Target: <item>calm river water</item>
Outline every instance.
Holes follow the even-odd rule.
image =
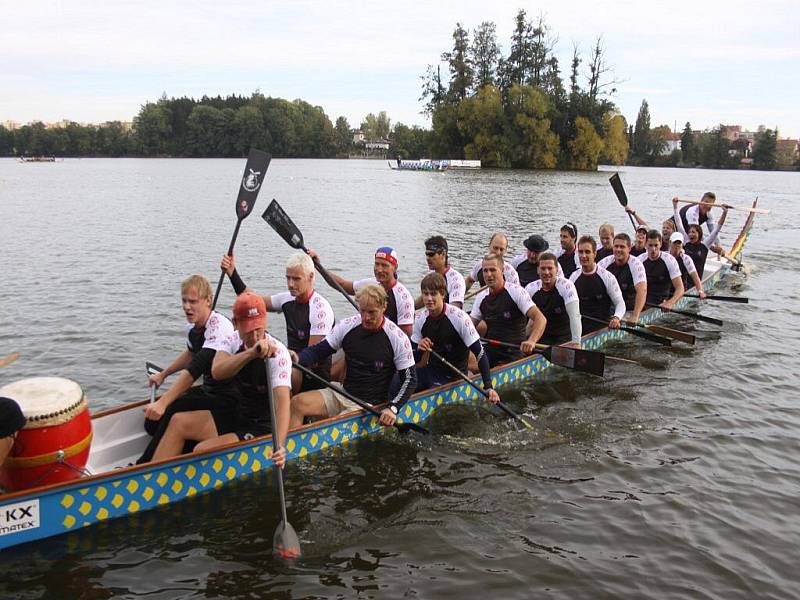
[[[732,278],[723,293],[749,296],[750,305],[708,303],[703,312],[726,320],[722,329],[673,317],[672,325],[697,331],[698,345],[665,349],[636,340],[608,349],[643,365],[608,364],[604,380],[553,369],[547,379],[504,393],[511,406],[539,418],[540,428],[534,435],[476,409],[456,408],[436,414],[429,439],[390,434],[292,464],[287,470],[288,517],[300,535],[305,557],[289,568],[271,559],[272,534],[280,516],[270,473],[239,482],[220,492],[55,539],[4,551],[0,557],[0,597],[30,598],[185,597],[441,598],[622,597],[651,598],[783,598],[800,596],[797,550],[800,545],[800,424],[798,358],[797,196],[800,174],[624,168],[621,175],[633,205],[655,224],[669,214],[671,196],[698,197],[708,189],[731,204],[747,205],[756,194],[773,214],[759,217],[744,254],[751,274]],[[94,411],[146,396],[144,360],[167,364],[182,346],[179,281],[197,271],[215,280],[235,222],[234,201],[245,160],[67,160],[53,165],[0,161],[0,231],[3,283],[0,317],[0,357],[19,350],[22,358],[0,371],[0,384],[35,375],[62,375],[82,383]],[[393,244],[399,251],[401,279],[415,287],[425,271],[422,240],[437,232],[449,237],[453,264],[465,272],[496,228],[508,232],[515,250],[529,233],[541,233],[556,247],[559,227],[568,218],[592,234],[603,221],[631,229],[607,182],[609,173],[500,172],[454,173],[396,173],[380,161],[274,160],[253,214],[243,225],[237,248],[238,267],[248,285],[262,292],[281,290],[287,247],[259,217],[271,198],[278,199],[329,267],[353,278],[370,275],[374,247]],[[348,305],[323,283],[319,287],[341,315],[349,314]],[[744,217],[732,212],[722,241],[729,246]],[[229,312],[234,293],[226,283],[219,306]],[[272,331],[283,337],[282,318],[272,317]]]

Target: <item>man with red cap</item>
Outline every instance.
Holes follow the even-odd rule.
[[[198,442],[193,451],[197,452],[271,433],[275,434],[278,451],[271,457],[280,468],[285,464],[285,442],[289,426],[291,387],[291,360],[287,347],[266,332],[266,308],[263,298],[249,291],[238,295],[233,307],[235,332],[224,340],[217,349],[212,366],[212,374],[218,381],[233,380],[240,394],[239,402],[233,407],[225,407],[179,413],[174,415],[154,454],[153,460],[159,460],[180,454],[187,441]],[[277,424],[270,423],[267,384],[267,367],[273,392]]]
[[[362,288],[370,284],[378,284],[386,291],[388,299],[385,313],[385,317],[400,327],[403,332],[410,337],[412,333],[415,314],[414,303],[414,298],[407,288],[397,280],[398,257],[396,252],[392,247],[382,246],[377,249],[374,256],[373,277],[352,281],[330,272],[334,280],[349,294],[355,294]],[[309,249],[309,255],[313,259],[320,260],[319,254],[313,249]]]

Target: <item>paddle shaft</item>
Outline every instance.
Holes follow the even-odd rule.
[[[724,207],[729,209],[760,214],[770,214],[770,210],[752,207],[748,207],[734,206],[726,204],[712,204],[711,207],[715,206]],[[682,203],[689,204],[698,205],[705,204],[699,201],[679,199],[678,201]]]
[[[274,403],[274,396],[271,381],[269,359],[265,359],[266,383],[271,422],[273,431],[272,435],[273,449],[273,455],[278,449],[278,443],[275,431],[277,424],[276,413]],[[282,469],[275,466],[276,478],[279,494],[281,511],[283,523],[288,523],[285,499],[284,487],[282,475]]]
[[[355,301],[329,272],[325,269],[317,258],[313,258],[313,262],[316,268],[328,284],[335,289],[340,292],[355,309],[357,311],[359,311],[359,307]],[[303,245],[303,251],[307,254],[309,254],[308,249]]]
[[[238,218],[229,247],[227,254],[232,257],[235,244],[243,218]],[[226,274],[224,270],[221,273],[211,307],[212,312],[215,309]]]
[[[610,182],[619,202],[623,208],[627,208],[628,200],[625,191],[618,173],[614,173],[609,179]],[[632,226],[635,232],[637,227],[632,215],[626,211]]]
[[[146,372],[148,376],[163,371],[163,369],[152,363],[148,361],[146,363]],[[150,385],[150,396],[149,403],[152,404],[155,402],[155,397],[158,386],[154,385]]]
[[[705,300],[712,300],[732,302],[736,303],[749,304],[749,298],[747,297],[721,296],[723,295],[706,295]],[[687,294],[683,297],[692,298],[699,298],[699,296],[691,295]]]
[[[630,327],[626,327],[621,325],[619,329],[636,336],[667,346],[671,346],[671,340],[667,338],[650,333],[644,332]],[[592,322],[608,326],[608,322],[604,320],[582,314],[582,318]]]
[[[18,352],[16,352],[2,359],[0,359],[0,367],[3,367],[9,364],[10,364],[18,359],[20,355]]]
[[[488,285],[484,285],[476,290],[468,292],[465,296],[464,299],[465,301],[474,297],[489,287]]]
[[[724,322],[722,320],[702,315],[689,311],[674,309],[665,309],[657,305],[646,303],[646,307],[658,308],[665,312],[670,312],[692,318],[704,322],[706,322],[720,326],[723,326]]]

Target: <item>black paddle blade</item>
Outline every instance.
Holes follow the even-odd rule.
[[[398,423],[396,421],[395,426],[401,433],[406,433],[410,431],[426,435],[430,434],[430,431],[426,428],[422,426],[412,422],[408,422]]]
[[[609,179],[609,181],[620,203],[624,207],[626,207],[628,203],[628,199],[622,183],[618,173],[614,173]]]
[[[146,372],[148,375],[152,375],[160,372],[164,370],[160,367],[148,361],[146,363]]]
[[[605,355],[603,353],[580,349],[561,346],[552,346],[541,352],[543,356],[552,363],[564,367],[602,377],[604,374]]]
[[[276,232],[284,241],[292,247],[299,250],[304,250],[304,246],[303,235],[288,215],[282,208],[274,198],[261,216]]]
[[[251,149],[248,158],[244,171],[237,200],[236,211],[238,220],[242,220],[248,216],[253,208],[268,167],[271,160],[271,156],[265,152],[255,149]]]
[[[273,555],[280,560],[291,561],[300,557],[301,553],[299,539],[293,527],[287,522],[281,521],[276,530],[273,539]]]

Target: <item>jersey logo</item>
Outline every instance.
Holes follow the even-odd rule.
[[[511,312],[509,311],[504,311],[503,316],[506,319],[511,319]]]
[[[249,192],[254,192],[258,190],[261,184],[260,171],[254,171],[251,169],[249,169],[249,173],[245,174],[242,181],[242,187]],[[247,205],[246,202],[242,202],[244,209]]]
[[[375,370],[382,370],[384,367],[384,362],[380,360],[376,360],[378,361],[374,361],[374,364]]]

